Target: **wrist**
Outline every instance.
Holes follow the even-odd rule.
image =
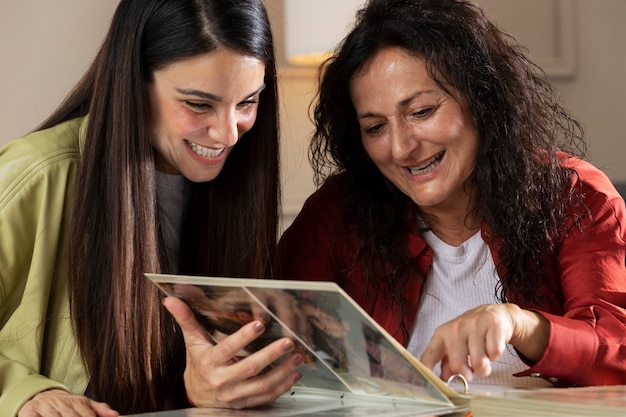
[[[524,357],[533,362],[539,361],[543,355],[545,351],[549,337],[550,327],[549,321],[542,315],[533,311],[522,309],[516,306],[519,311],[514,321],[514,328],[515,330],[510,342]]]

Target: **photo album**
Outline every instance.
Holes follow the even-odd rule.
[[[536,414],[518,414],[509,405],[514,403],[530,412],[528,406],[523,406],[525,397],[542,411],[554,407],[556,414],[562,407],[558,403],[565,389],[515,390],[494,393],[466,394],[449,386],[411,354],[368,315],[356,302],[335,283],[237,278],[224,278],[155,274],[146,274],[165,294],[178,297],[189,305],[199,323],[206,329],[208,337],[214,344],[252,320],[261,320],[265,325],[265,332],[237,356],[246,356],[283,337],[290,337],[305,360],[298,369],[303,375],[293,388],[270,406],[272,417],[304,416],[367,417],[380,416],[413,417],[438,415],[472,416],[489,415],[507,416]],[[267,409],[242,411],[206,410],[197,409],[185,416],[209,417],[224,415],[253,417],[267,415]],[[622,416],[626,399],[606,409],[605,413],[592,415]],[[586,404],[573,404],[567,415],[583,415]],[[545,400],[554,392],[553,399]]]
[[[468,403],[459,396],[457,405],[449,396],[455,392],[413,357],[349,297],[339,286],[334,283],[235,278],[222,278],[145,274],[167,294],[181,298],[190,306],[200,324],[206,328],[208,337],[215,343],[254,319],[260,319],[265,325],[265,332],[242,352],[240,356],[248,355],[285,336],[292,339],[305,360],[299,369],[302,376],[288,395],[289,403],[297,407],[300,399],[303,404],[320,402],[329,407],[372,404],[380,406],[406,408],[428,415],[449,413],[461,410]]]

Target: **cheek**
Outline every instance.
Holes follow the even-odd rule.
[[[182,111],[172,114],[170,121],[170,133],[176,138],[194,138],[203,135],[206,131],[208,125],[207,116]]]
[[[381,140],[366,140],[366,139],[361,142],[366,153],[373,162],[378,165],[385,161],[387,151],[385,147],[385,143]]]
[[[189,125],[192,118],[188,115],[181,109],[175,106],[161,106],[158,113],[159,119],[161,126],[165,127],[169,130],[178,132],[183,130],[184,126]]]
[[[257,113],[256,111],[252,112],[248,113],[250,114],[243,114],[240,118],[238,124],[238,128],[240,135],[242,135],[251,129],[256,121]]]
[[[189,133],[206,128],[207,122],[206,117],[202,115],[196,114],[190,114],[186,112],[181,111],[174,115],[173,123],[176,125],[177,130],[183,133]]]

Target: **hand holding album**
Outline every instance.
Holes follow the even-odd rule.
[[[444,395],[430,388],[430,381],[410,361],[411,356],[396,345],[397,343],[334,284],[324,283],[299,283],[280,281],[225,278],[155,276],[149,275],[165,293],[181,298],[190,306],[197,320],[206,330],[211,340],[216,343],[224,337],[232,334],[249,322],[260,319],[265,325],[265,330],[239,354],[243,356],[257,352],[280,338],[288,337],[296,343],[295,351],[303,354],[305,362],[300,368],[302,377],[297,386],[351,393],[363,393],[387,398],[395,396],[413,401],[418,398],[431,400],[434,391],[436,400],[445,399]]]
[[[183,283],[176,283],[171,285],[171,294],[180,297],[189,304],[198,322],[204,326],[211,340],[215,343],[238,330],[244,325],[254,320],[259,320],[265,325],[265,331],[254,342],[249,345],[247,352],[241,352],[240,356],[245,356],[260,349],[270,343],[282,337],[294,338],[294,332],[287,329],[295,329],[295,333],[300,336],[293,341],[299,344],[297,339],[302,338],[309,343],[312,330],[305,314],[298,306],[293,296],[282,290],[272,289],[255,289],[249,292],[238,288],[226,291],[214,288],[209,288]],[[273,316],[278,318],[286,326],[279,326]]]

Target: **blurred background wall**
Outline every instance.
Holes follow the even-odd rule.
[[[479,0],[489,15],[530,50],[531,57],[547,67],[550,79],[562,95],[565,106],[586,124],[592,162],[602,169],[618,185],[626,184],[626,101],[626,24],[626,0]],[[118,0],[0,0],[0,145],[26,133],[38,124],[58,103],[80,77],[93,57],[106,31]],[[307,160],[306,146],[312,127],[309,117],[309,108],[316,86],[315,69],[286,64],[285,54],[286,30],[285,7],[303,7],[311,0],[264,0],[272,21],[280,64],[279,71],[282,113],[284,202],[284,225],[289,224],[308,195],[313,192],[312,173]],[[307,9],[307,18],[319,21],[318,30],[324,31],[328,10],[316,0],[318,15]]]
[[[117,4],[117,0],[0,0],[0,144],[27,133],[46,117],[80,78],[90,63],[106,32],[112,15]]]

